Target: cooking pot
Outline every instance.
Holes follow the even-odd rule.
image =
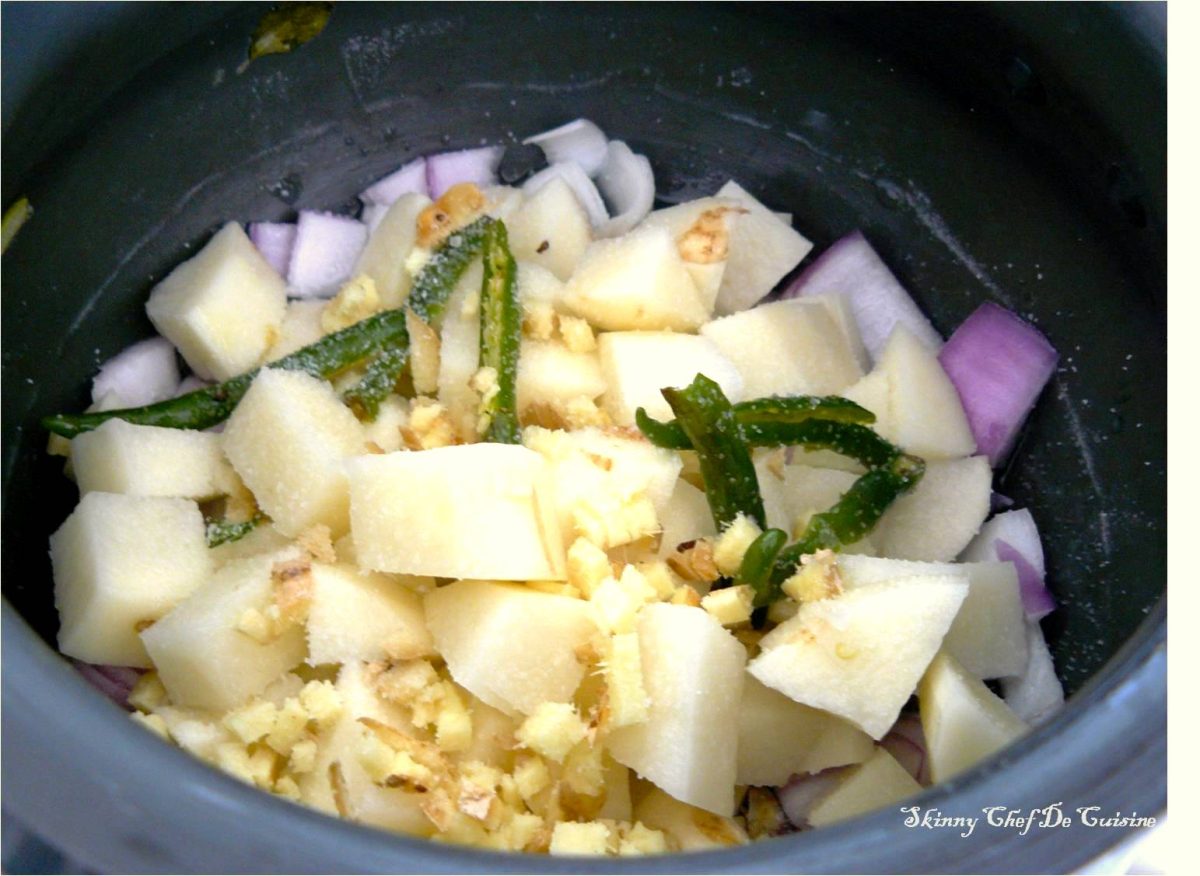
[[[506,141],[585,115],[650,157],[664,202],[709,194],[731,176],[774,208],[788,211],[818,249],[861,227],[944,335],[982,301],[994,300],[1031,318],[1062,351],[1061,363],[996,490],[1033,509],[1044,534],[1051,585],[1063,605],[1045,624],[1070,701],[1055,718],[971,772],[914,800],[952,816],[979,816],[983,807],[1101,806],[1104,813],[1160,815],[1165,807],[1165,256],[1166,14],[1164,5],[528,5],[338,4],[324,33],[295,51],[243,63],[262,5],[5,5],[3,204],[27,194],[37,211],[3,257],[3,774],[6,809],[81,863],[111,871],[687,871],[1062,871],[1076,868],[1127,836],[1120,828],[1036,826],[1027,831],[982,825],[966,838],[957,831],[909,828],[895,807],[834,827],[733,850],[636,861],[519,858],[441,846],[327,818],[250,789],[155,739],[92,691],[57,654],[47,539],[77,500],[37,421],[48,412],[83,409],[96,364],[151,331],[142,307],[150,287],[228,218],[269,220],[345,204],[368,183],[418,153]]]

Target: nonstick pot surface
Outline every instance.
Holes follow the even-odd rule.
[[[1078,690],[1132,638],[1136,640],[1088,692],[1093,709],[1162,643],[1162,611],[1144,623],[1165,590],[1165,62],[1130,24],[1131,11],[1113,7],[773,6],[344,4],[318,39],[288,55],[262,58],[239,71],[259,8],[154,7],[141,18],[162,24],[152,35],[128,26],[110,28],[88,66],[44,76],[12,113],[6,100],[4,203],[27,194],[37,212],[3,258],[4,596],[41,637],[52,643],[56,627],[45,541],[77,500],[56,459],[46,457],[39,416],[84,407],[96,364],[152,331],[141,307],[152,284],[201,245],[223,220],[289,219],[300,209],[343,207],[369,182],[416,154],[517,138],[582,115],[649,156],[666,203],[710,193],[732,176],[774,208],[793,212],[796,226],[821,248],[861,227],[944,335],[987,299],[1032,318],[1062,352],[1062,361],[997,489],[1033,510],[1045,537],[1050,584],[1063,605],[1046,623],[1067,691]],[[816,848],[814,834],[787,841],[795,853]],[[1102,744],[1078,729],[1063,747]],[[80,691],[85,715],[108,715]],[[10,688],[22,683],[5,672],[6,734]]]

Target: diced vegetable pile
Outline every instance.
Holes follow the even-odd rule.
[[[647,159],[582,118],[507,150],[492,147],[421,157],[364,190],[362,219],[301,210],[296,223],[229,223],[153,289],[145,308],[158,333],[101,366],[88,413],[48,416],[52,452],[64,455],[82,499],[51,540],[61,651],[148,730],[265,791],[367,825],[488,848],[560,854],[636,855],[728,845],[828,824],[898,801],[969,768],[1052,714],[1063,697],[1037,620],[1053,609],[1037,525],[1027,509],[991,514],[992,478],[1057,362],[1053,348],[1028,322],[986,303],[945,343],[860,232],[850,233],[786,283],[813,247],[790,223],[731,180],[713,196],[654,210],[654,175]]]

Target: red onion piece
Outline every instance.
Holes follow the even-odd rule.
[[[609,219],[607,208],[596,186],[581,167],[573,162],[565,162],[551,165],[530,177],[522,187],[526,195],[530,196],[555,178],[560,178],[569,186],[584,208],[594,229],[604,225]]]
[[[141,676],[142,671],[134,668],[92,664],[75,660],[70,661],[84,678],[117,705],[128,708],[127,702],[130,691]]]
[[[1015,503],[1013,499],[997,492],[993,491],[990,497],[990,509],[992,513],[1011,509]]]
[[[1055,672],[1053,661],[1039,624],[1032,622],[1026,624],[1029,649],[1029,659],[1025,672],[1020,676],[1001,679],[1001,689],[1005,700],[1017,715],[1031,724],[1037,724],[1047,719],[1060,708],[1064,701],[1063,688]]]
[[[606,158],[596,177],[597,187],[615,215],[598,228],[598,235],[606,237],[614,237],[626,233],[644,218],[653,206],[655,191],[654,175],[649,161],[644,155],[635,154],[623,141],[613,141],[608,144]]]
[[[928,767],[927,748],[922,726],[918,717],[911,715],[905,715],[900,717],[886,736],[880,741],[880,745],[892,755],[919,784],[928,785],[931,780]]]
[[[1005,541],[1024,557],[1036,570],[1039,577],[1045,578],[1046,570],[1042,541],[1031,512],[1027,509],[1017,509],[998,513],[985,523],[978,534],[961,554],[960,559],[964,562],[986,562],[999,560],[994,546],[997,540]]]
[[[403,195],[411,193],[428,194],[427,163],[425,158],[421,157],[404,165],[397,170],[383,177],[361,192],[359,197],[366,205],[375,205],[390,206]]]
[[[1030,561],[1022,554],[1002,539],[997,539],[995,543],[997,558],[1001,561],[1013,563],[1016,568],[1020,587],[1021,597],[1027,619],[1036,621],[1052,612],[1056,607],[1055,600],[1046,587],[1044,580]]]
[[[290,223],[252,222],[249,226],[248,233],[252,242],[267,262],[282,276],[286,275],[297,232],[296,226]]]
[[[172,398],[180,381],[175,349],[167,339],[157,336],[132,345],[102,364],[92,386],[92,403],[97,403],[106,396],[111,395],[116,399],[115,407],[137,407]]]
[[[896,324],[902,324],[935,353],[942,345],[941,337],[860,231],[856,230],[838,240],[799,275],[782,293],[782,298],[839,293],[845,296],[858,327],[863,343],[873,360],[877,359]]]
[[[348,280],[368,237],[367,227],[354,219],[326,213],[301,211],[297,225],[296,239],[287,271],[289,294],[301,298],[331,296],[342,283]]]
[[[495,146],[436,154],[426,159],[426,170],[427,194],[435,200],[456,183],[473,183],[482,188],[497,183],[496,171],[503,154],[503,147]]]
[[[994,468],[1001,463],[1013,446],[1018,432],[1046,383],[1055,372],[1059,355],[1042,333],[1010,311],[990,302],[982,305],[959,326],[939,354],[940,362],[958,391],[980,453],[986,454]]]
[[[542,149],[548,163],[574,162],[579,165],[588,176],[594,176],[599,173],[606,159],[608,144],[604,131],[587,119],[580,118],[553,129],[525,139],[523,144],[536,144]]]
[[[777,795],[784,812],[793,825],[799,828],[807,826],[809,813],[827,794],[833,790],[851,766],[829,768],[813,774],[799,774],[792,777],[785,785],[778,789]]]

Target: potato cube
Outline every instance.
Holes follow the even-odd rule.
[[[438,652],[442,654],[455,681],[488,704],[507,713],[519,712],[530,714],[543,702],[569,702],[583,677],[584,669],[575,655],[576,649],[587,643],[596,632],[586,601],[535,591],[523,586],[482,581],[459,581],[430,592],[425,597],[426,620]]]
[[[328,525],[335,538],[346,531],[348,523],[348,488],[341,461],[363,450],[363,435],[360,423],[326,383],[301,372],[265,369],[256,378],[230,418],[222,435],[226,456],[275,525],[283,534],[295,536],[317,523]]]
[[[705,611],[694,607],[657,603],[646,606],[641,612],[638,630],[645,684],[651,705],[646,722],[617,729],[610,735],[609,746],[612,756],[681,801],[719,815],[734,814],[734,785],[737,767],[737,710],[744,678],[745,649]]]
[[[565,406],[570,400],[582,397],[595,399],[606,390],[597,355],[593,352],[572,352],[561,343],[525,339],[521,345],[516,387],[518,406],[522,412],[532,405]]]
[[[543,458],[525,447],[486,443],[358,457],[347,462],[353,536],[360,566],[377,571],[448,577],[505,580],[565,580],[565,547],[557,526],[554,495]]]
[[[325,333],[321,324],[322,313],[327,303],[325,299],[295,299],[288,302],[278,334],[265,359],[268,362],[274,362],[294,352],[319,340]]]
[[[768,294],[781,279],[805,257],[812,248],[812,244],[734,182],[730,181],[718,191],[717,196],[734,200],[749,212],[739,218],[731,236],[729,256],[717,300],[716,312],[723,315],[750,308]]]
[[[1025,618],[1016,571],[1010,563],[992,562],[964,563],[929,563],[869,557],[843,555],[838,561],[844,586],[850,588],[866,586],[883,581],[915,575],[962,575],[968,583],[968,593],[943,642],[943,650],[955,658],[975,677],[985,679],[1019,675],[1024,672],[1028,661],[1028,647],[1025,629]]]
[[[661,388],[688,386],[699,372],[717,382],[732,403],[745,397],[743,379],[734,365],[711,340],[700,336],[667,332],[606,332],[598,337],[601,370],[607,386],[603,405],[617,425],[634,425],[636,408],[644,407],[649,415],[660,420],[671,420],[674,415],[661,393]]]
[[[273,343],[284,316],[287,290],[283,279],[258,252],[238,223],[227,223],[195,256],[179,265],[152,290],[145,310],[157,330],[177,347],[193,371],[204,379],[225,380],[258,366]]]
[[[447,300],[441,328],[438,385],[438,399],[448,410],[456,429],[466,438],[475,436],[479,410],[480,395],[469,384],[479,368],[480,340],[479,296],[482,280],[482,265],[477,260],[467,269]]]
[[[426,628],[421,597],[389,576],[380,574],[364,574],[351,567],[312,564],[313,589],[307,622],[308,662],[313,665],[359,661],[407,660],[433,654],[432,638]]]
[[[935,783],[944,781],[969,768],[1025,733],[1028,727],[1005,702],[989,690],[983,682],[972,676],[954,659],[942,652],[930,665],[918,690],[922,728],[927,743],[931,778]]]
[[[515,258],[533,263],[549,270],[561,280],[565,281],[573,274],[591,239],[591,227],[586,212],[566,182],[557,177],[539,189],[520,206],[507,222],[510,245]]]
[[[119,419],[111,419],[92,431],[80,435],[72,441],[72,456],[76,480],[83,495],[94,491],[132,495],[206,499],[233,492],[238,486],[238,478],[222,453],[220,436],[215,433],[132,424]]]
[[[820,827],[898,803],[921,792],[922,788],[884,748],[878,748],[868,760],[853,769],[825,796],[810,811],[808,821],[812,827]]]
[[[278,559],[294,555],[294,551],[234,561],[220,569],[204,584],[141,635],[143,643],[174,703],[223,711],[240,706],[306,657],[303,626],[291,625],[274,637],[255,637],[241,630],[248,611],[264,617],[273,602],[272,569]]]
[[[351,276],[368,275],[374,280],[382,304],[387,308],[398,308],[408,295],[413,280],[405,264],[416,243],[417,217],[432,202],[424,195],[413,193],[402,196],[392,204],[379,224],[371,233]]]
[[[889,730],[937,651],[969,589],[961,577],[921,575],[846,591],[842,596],[803,604],[795,616],[777,627],[761,640],[762,653],[749,664],[749,671],[763,683],[804,704],[828,711],[852,722],[877,740]]]
[[[738,713],[738,758],[737,785],[783,786],[792,775],[816,772],[832,767],[861,762],[871,756],[875,748],[871,738],[856,727],[826,712],[806,706],[759,682],[754,676],[747,674]]]
[[[955,559],[978,532],[989,511],[992,473],[987,457],[977,456],[950,460],[928,460],[923,478],[912,491],[898,498],[882,516],[870,537],[883,556],[901,559],[946,562]]]
[[[910,452],[927,459],[949,459],[967,456],[975,452],[976,445],[957,391],[932,351],[903,325],[898,325],[889,338],[873,371],[857,384],[846,389],[845,395],[875,413],[877,418],[874,428],[882,435]]]
[[[638,228],[622,237],[594,242],[589,246],[576,270],[566,282],[563,298],[565,308],[600,328],[610,330],[662,330],[693,331],[710,318],[712,312],[705,307],[668,230],[660,227]]]
[[[138,634],[144,625],[158,620],[205,581],[211,570],[203,519],[195,502],[177,498],[141,497],[95,492],[86,494],[73,512],[49,540],[55,587],[55,603],[60,615],[59,651],[90,663],[142,667],[151,665]]]
[[[742,377],[746,397],[757,398],[771,395],[836,394],[863,376],[849,343],[832,312],[824,303],[800,298],[762,305],[709,322],[700,329],[701,335],[713,341],[722,354],[734,364]]]
[[[709,312],[713,311],[727,263],[734,228],[747,209],[731,198],[704,197],[652,212],[643,221],[643,226],[662,226],[668,230],[676,244],[700,295],[700,299]]]

